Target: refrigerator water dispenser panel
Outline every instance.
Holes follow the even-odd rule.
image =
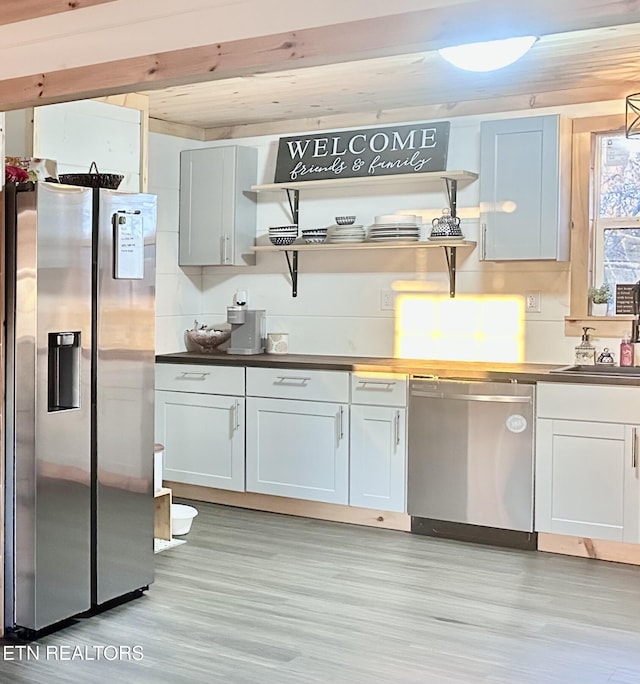
[[[52,332],[48,334],[48,411],[51,412],[80,408],[80,370],[81,332],[75,332]]]

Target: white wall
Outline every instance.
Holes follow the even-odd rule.
[[[123,174],[124,178],[118,189],[123,191],[140,192],[141,122],[141,114],[139,110],[101,102],[87,100],[34,108],[34,139],[33,156],[57,161],[57,173],[87,173],[94,160],[100,172]]]
[[[178,264],[179,175],[181,150],[202,147],[203,143],[170,136],[151,133],[149,143],[149,192],[158,196],[156,286],[156,352],[163,353],[184,350],[184,331],[193,326],[194,319],[200,319],[202,300],[202,269],[198,267],[180,268]]]
[[[89,171],[91,163],[95,161],[100,172],[124,174],[124,178],[119,189],[134,192],[140,191],[141,111],[97,101],[79,101],[24,110],[6,112],[6,155],[50,159],[56,161],[58,173],[85,173]]]
[[[391,356],[394,352],[394,312],[380,310],[380,291],[392,289],[399,282],[416,281],[423,287],[438,292],[447,292],[448,278],[442,250],[390,250],[299,253],[299,295],[293,299],[284,255],[280,253],[259,253],[256,267],[210,267],[188,270],[177,267],[178,155],[181,148],[227,145],[231,142],[203,143],[152,134],[150,144],[150,177],[156,178],[158,162],[173,169],[164,168],[160,175],[172,177],[163,184],[152,183],[159,196],[159,207],[166,203],[172,210],[165,215],[162,230],[173,234],[164,238],[162,273],[158,277],[158,350],[164,352],[184,350],[182,332],[192,321],[196,311],[205,323],[218,323],[226,320],[226,308],[238,288],[248,290],[250,308],[266,308],[268,331],[289,331],[291,353],[340,354]],[[546,262],[479,262],[477,249],[466,254],[459,250],[458,293],[509,294],[541,293],[541,313],[526,314],[525,361],[545,363],[571,363],[576,339],[564,337],[564,318],[569,312],[569,263]],[[370,224],[378,213],[421,212],[427,218],[439,215],[446,203],[445,192],[425,192],[417,178],[401,195],[393,185],[390,190],[331,190],[301,194],[300,228],[329,225],[337,214],[357,214],[357,223]],[[463,117],[451,120],[448,169],[479,170],[479,117]],[[257,240],[264,243],[268,226],[290,222],[284,191],[281,195],[259,194]],[[459,190],[458,205],[466,238],[478,241],[478,212],[479,182],[474,182]],[[233,140],[232,143],[257,147],[259,154],[258,182],[273,181],[278,136]],[[619,102],[538,110],[536,114],[561,112],[573,118],[621,111]],[[524,113],[505,113],[483,118],[504,118]]]

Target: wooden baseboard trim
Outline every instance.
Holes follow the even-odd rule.
[[[171,488],[174,497],[244,508],[337,522],[347,523],[409,532],[411,528],[411,518],[407,514],[296,499],[261,494],[230,491],[165,481],[163,486]]]
[[[538,533],[538,551],[616,562],[636,565],[640,565],[640,545],[602,540],[553,534],[545,533]]]

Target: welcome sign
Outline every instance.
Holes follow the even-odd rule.
[[[281,183],[342,178],[421,173],[446,170],[450,122],[438,122],[369,129],[364,129],[288,137],[279,140],[275,177],[275,183]]]

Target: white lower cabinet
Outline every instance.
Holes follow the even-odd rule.
[[[164,445],[164,479],[187,484],[239,491],[244,491],[245,472],[244,457],[245,369],[241,367],[221,367],[193,364],[161,364],[156,364],[156,394],[155,429],[156,441]]]
[[[246,491],[332,503],[348,504],[349,493],[348,404],[284,399],[247,397],[246,459]]]
[[[171,391],[156,391],[156,440],[164,445],[164,479],[189,484],[239,491],[245,491],[245,446],[244,421],[245,399],[240,397]]]
[[[640,457],[638,440],[640,425],[625,421],[635,418],[638,411],[638,388],[624,387],[597,387],[562,385],[554,387],[540,384],[538,388],[538,413],[536,443],[536,531],[630,543],[640,543]]]
[[[406,510],[406,409],[384,406],[352,405],[350,421],[350,482],[349,501],[350,505],[384,510],[402,512]]]

